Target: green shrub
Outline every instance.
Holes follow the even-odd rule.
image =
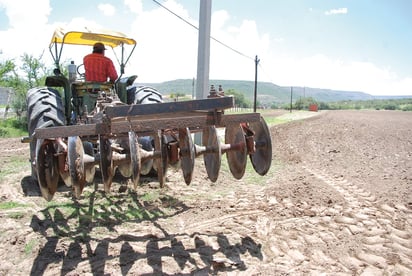
[[[412,111],[412,104],[408,104],[401,106],[401,110],[404,111]]]
[[[14,137],[25,136],[28,134],[27,129],[27,119],[24,117],[19,118],[15,117],[14,118],[10,118],[2,120],[0,120],[0,137],[5,138]]]

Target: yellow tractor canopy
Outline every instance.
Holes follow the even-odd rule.
[[[136,40],[129,38],[124,34],[119,32],[108,30],[95,30],[85,27],[83,31],[66,31],[62,28],[57,28],[54,32],[50,42],[49,49],[57,68],[59,68],[60,60],[64,44],[93,46],[97,42],[103,43],[106,47],[109,46],[114,50],[117,46],[121,46],[121,60],[118,59],[115,51],[113,51],[115,54],[120,66],[121,74],[123,74],[125,66],[132,54],[136,46]],[[125,45],[129,45],[131,49],[127,57],[125,55]],[[60,43],[60,47],[56,46]]]
[[[100,42],[107,46],[114,48],[120,45],[125,45],[123,44],[131,45],[135,45],[136,41],[132,38],[128,38],[125,34],[118,32],[107,30],[92,30],[87,28],[83,31],[66,31],[62,28],[57,28],[55,31],[51,40],[50,45],[57,43],[66,44],[82,45],[86,45],[93,46],[96,42]]]

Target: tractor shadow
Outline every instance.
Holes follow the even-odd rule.
[[[178,266],[182,271],[190,267],[192,272],[185,274],[214,274],[219,272],[242,271],[246,269],[246,265],[242,260],[242,255],[247,253],[251,256],[262,260],[261,245],[256,243],[251,237],[245,236],[235,243],[231,243],[226,235],[219,233],[215,234],[205,233],[171,233],[164,229],[159,221],[176,216],[191,209],[185,203],[174,197],[156,192],[157,189],[148,189],[155,191],[142,194],[129,190],[107,195],[103,191],[92,189],[86,190],[80,199],[73,199],[70,192],[65,193],[65,199],[50,202],[47,207],[31,217],[30,227],[46,239],[45,244],[40,248],[32,266],[30,275],[43,275],[49,273],[51,268],[59,269],[61,275],[65,275],[77,269],[84,272],[89,271],[94,275],[104,275],[106,266],[112,268],[114,262],[116,270],[120,268],[122,275],[132,274],[147,275],[166,275],[170,273],[165,264],[165,258],[174,263],[173,267]],[[151,269],[150,273],[136,271],[142,262]],[[127,234],[121,233],[116,235],[117,227],[131,228]],[[207,245],[210,239],[216,240],[219,247]],[[152,231],[144,231],[143,225],[150,225]],[[142,183],[150,182],[150,176],[147,177]],[[35,190],[31,187],[30,193],[34,195]],[[216,257],[225,256],[224,260]],[[117,178],[116,182],[124,181]],[[27,186],[30,180],[26,178]],[[96,177],[95,182],[101,181]],[[41,196],[40,189],[37,195]]]

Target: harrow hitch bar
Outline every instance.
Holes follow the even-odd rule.
[[[82,125],[72,125],[61,127],[40,128],[35,130],[34,137],[48,139],[52,138],[76,136],[87,136],[111,134],[122,133],[126,133],[131,130],[140,136],[153,134],[159,129],[178,129],[190,126],[191,131],[201,130],[208,125],[214,125],[217,127],[224,127],[229,124],[234,123],[238,124],[246,122],[260,122],[260,113],[237,114],[223,115],[223,109],[234,108],[234,101],[233,97],[220,97],[218,98],[212,98],[180,102],[166,103],[160,103],[153,105],[143,105],[139,104],[133,105],[111,106],[107,106],[104,111],[104,117],[92,118],[91,123]]]

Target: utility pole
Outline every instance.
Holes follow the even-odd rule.
[[[200,0],[199,19],[198,49],[197,75],[196,90],[196,99],[203,99],[207,98],[209,90],[209,75],[210,53],[210,40],[211,18],[211,12],[212,0]]]
[[[291,86],[290,99],[290,113],[292,113],[292,106],[293,92],[293,86]]]
[[[192,83],[192,99],[194,99],[195,95],[195,79],[193,76]]]
[[[211,18],[211,12],[212,0],[200,0],[199,17],[199,23],[198,46],[198,55],[197,70],[196,93],[196,99],[204,99],[208,97],[209,91],[209,75],[210,53],[210,40]],[[196,133],[194,137],[195,144],[202,144],[202,136],[200,133]]]
[[[258,64],[260,60],[256,54],[255,59],[255,75],[254,92],[254,103],[253,112],[256,112],[257,98],[257,72]]]

